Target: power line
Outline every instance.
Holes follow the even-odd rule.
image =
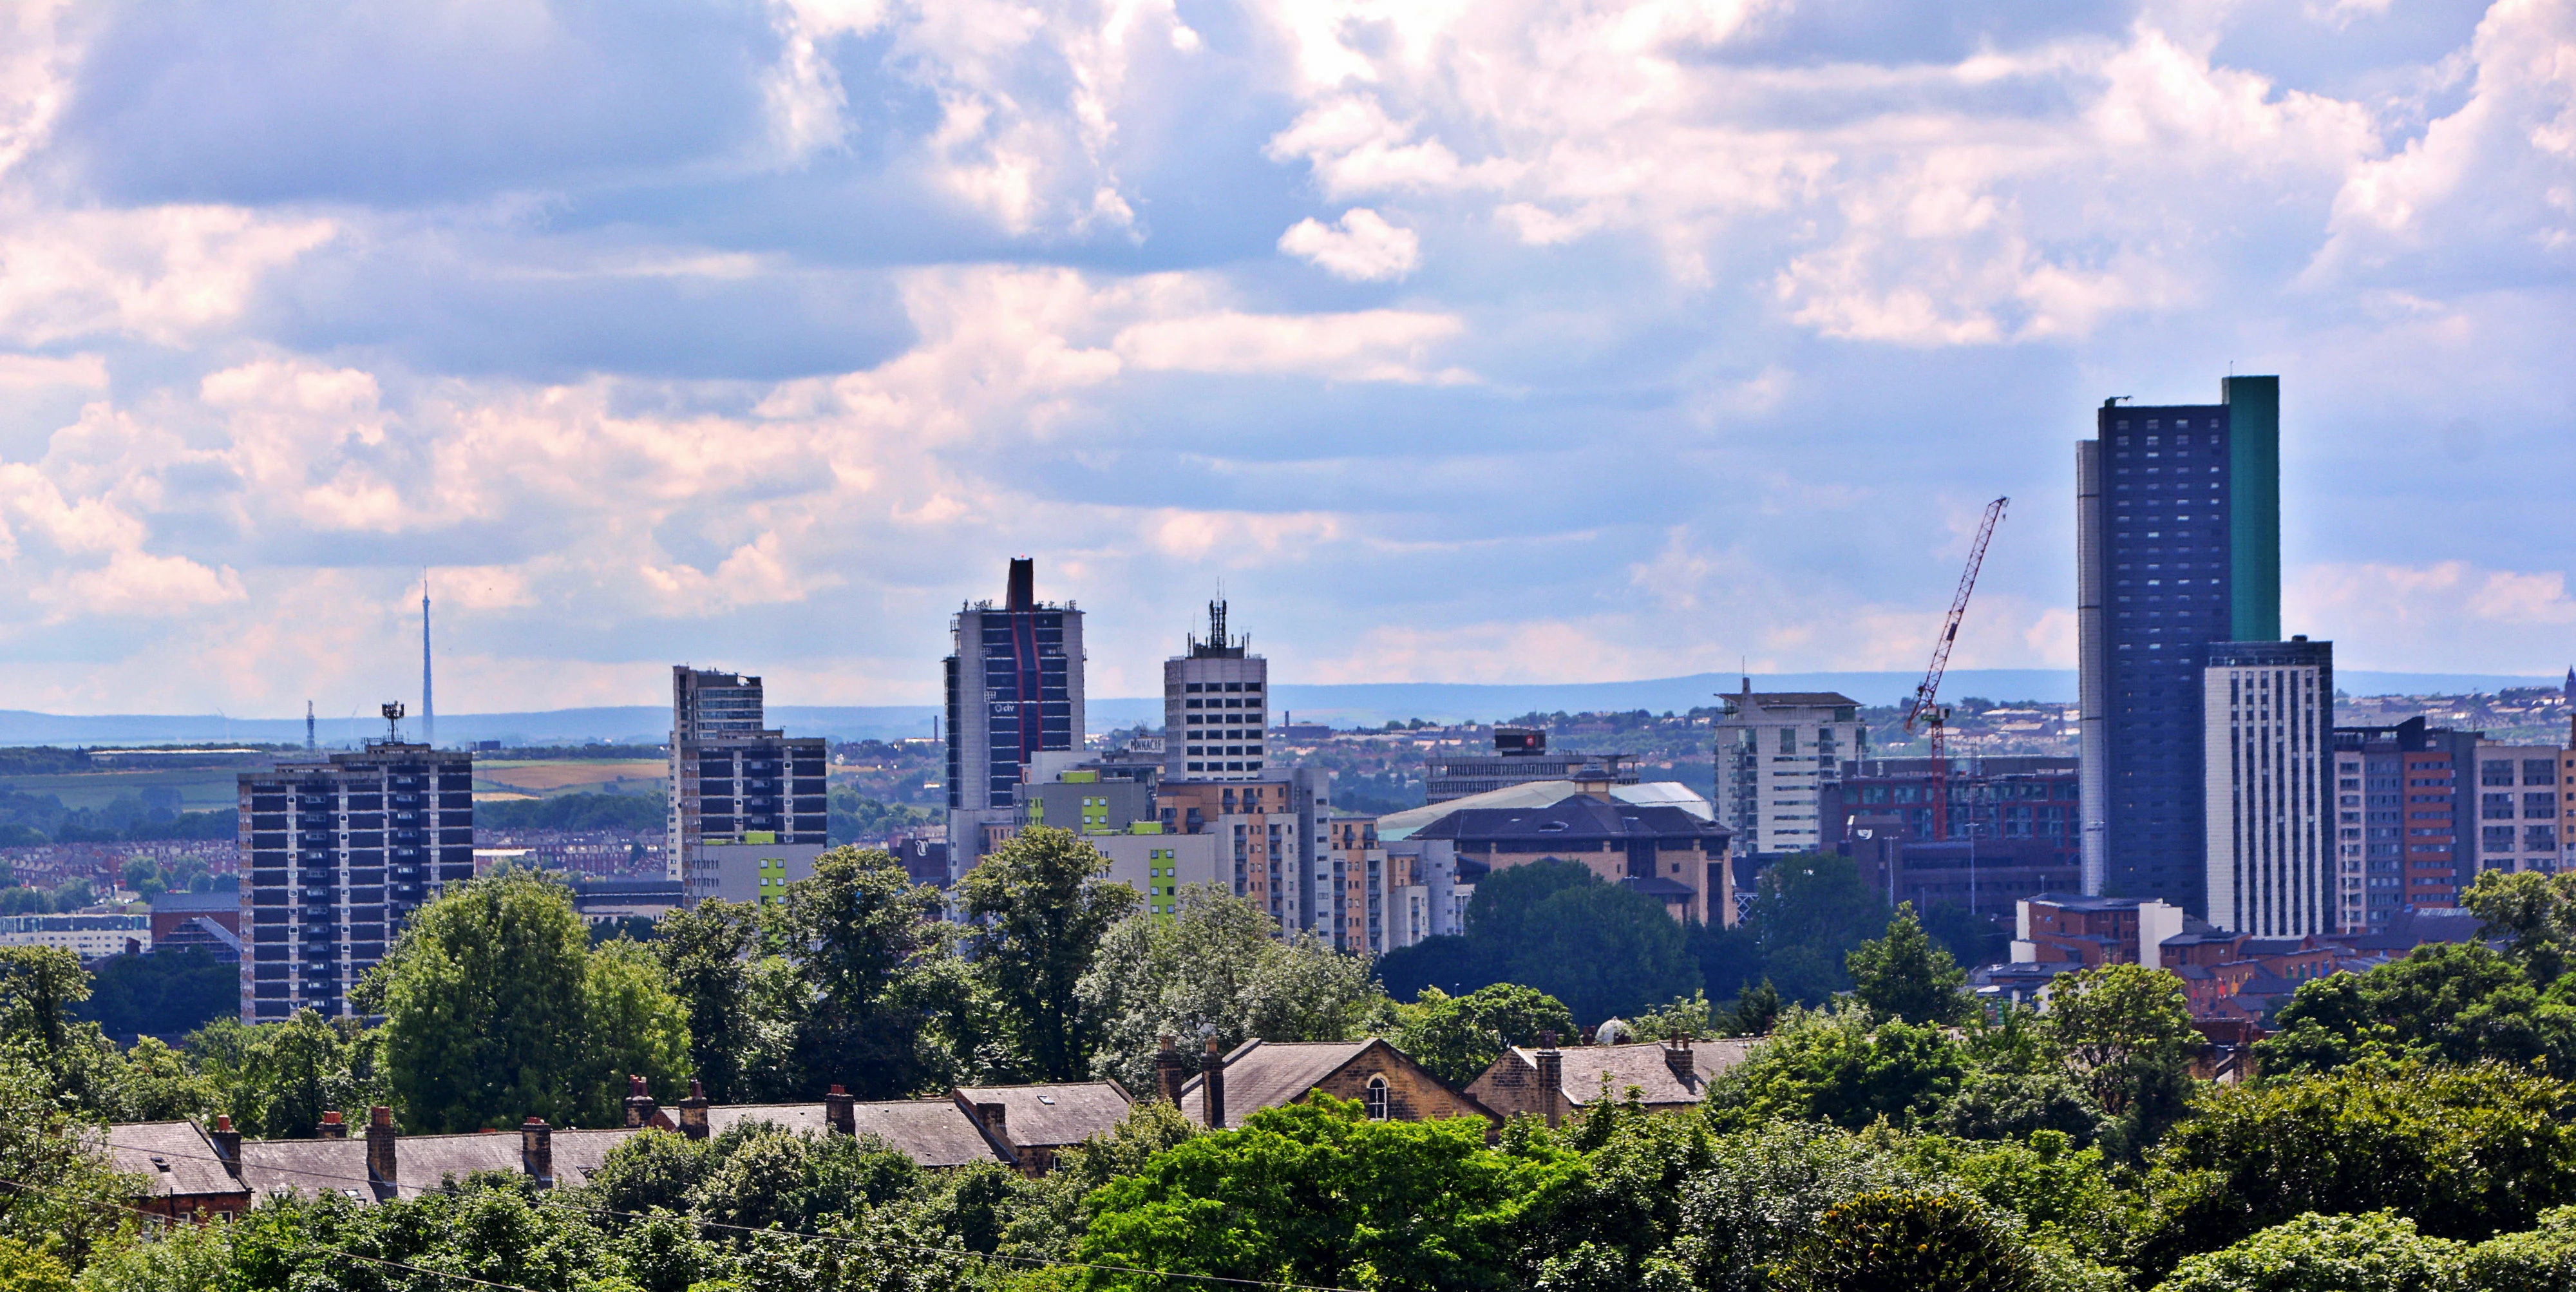
[[[405,1271],[454,1279],[467,1283],[508,1292],[541,1292],[523,1285],[497,1282],[457,1272],[410,1264],[385,1258],[372,1257],[307,1241],[305,1246],[315,1251],[343,1258]],[[148,1209],[96,1198],[74,1198],[77,1202],[124,1211],[156,1220],[167,1220],[172,1218]],[[31,1193],[47,1192],[46,1187],[1,1177],[0,1184]]]
[[[1352,1288],[1159,1270],[1142,1267],[1077,1261],[1059,1258],[980,1253],[903,1242],[877,1237],[864,1238],[785,1228],[740,1225],[692,1217],[679,1217],[704,1228],[839,1243],[890,1247],[961,1259],[1005,1261],[1028,1265],[1144,1275],[1157,1278],[1281,1290],[1285,1292],[1365,1292]],[[651,1219],[652,1215],[546,1199],[529,1199],[530,1205],[547,1209],[635,1220]],[[223,1157],[151,1147],[110,1143],[107,1147],[188,1159],[229,1164]],[[299,1169],[282,1173],[305,1179],[374,1186],[374,1179]]]

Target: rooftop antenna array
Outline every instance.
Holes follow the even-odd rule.
[[[385,702],[380,707],[380,713],[388,724],[388,743],[400,743],[399,723],[405,714],[405,706],[401,701]]]

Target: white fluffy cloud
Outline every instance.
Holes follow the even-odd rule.
[[[1372,209],[1352,208],[1330,226],[1312,217],[1299,221],[1282,235],[1277,246],[1282,251],[1305,258],[1337,277],[1356,282],[1399,280],[1421,266],[1419,237],[1413,230],[1393,225]]]
[[[32,609],[0,633],[16,681],[0,707],[332,710],[400,692],[422,568],[445,590],[451,710],[649,701],[670,658],[735,661],[814,703],[926,700],[956,602],[993,593],[1004,557],[1037,554],[1044,588],[1091,608],[1094,691],[1139,690],[1219,578],[1289,679],[1576,680],[1707,670],[1918,667],[1956,571],[1959,519],[2001,491],[2017,498],[1959,650],[1961,667],[2070,663],[2069,442],[2103,395],[2195,399],[2229,368],[2284,374],[2296,620],[2337,638],[2357,667],[2540,672],[2562,662],[2576,557],[2541,486],[2576,471],[2564,346],[2576,197],[2576,0],[2505,0],[2447,27],[2370,4],[1850,10],[1753,0],[1261,0],[1180,14],[1170,2],[779,0],[677,34],[605,9],[482,33],[504,57],[432,64],[472,32],[412,40],[320,27],[276,75],[270,12],[16,6],[0,28],[0,588]]]

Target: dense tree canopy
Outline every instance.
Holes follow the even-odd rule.
[[[1585,1024],[1628,1014],[1702,990],[1703,982],[1686,934],[1657,900],[1605,881],[1579,862],[1549,859],[1495,870],[1479,881],[1466,913],[1464,936],[1434,939],[1388,954],[1382,968],[1390,991],[1407,998],[1430,986],[1454,997],[1497,982],[1519,983],[1558,998]]]
[[[1019,832],[968,872],[959,889],[965,913],[977,926],[969,938],[973,971],[1003,1016],[1033,1075],[1044,1081],[1082,1078],[1107,1022],[1101,1010],[1078,990],[1111,926],[1140,906],[1140,897],[1129,885],[1092,882],[1109,871],[1108,860],[1070,831],[1034,825]]]
[[[1573,1015],[1555,998],[1518,984],[1496,984],[1453,998],[1435,987],[1425,988],[1417,1001],[1395,1007],[1391,1040],[1401,1050],[1444,1080],[1463,1087],[1489,1068],[1507,1046],[1536,1044],[1544,1034],[1553,1033],[1566,1045],[1575,1042]]]
[[[1960,992],[1967,978],[1946,949],[1935,943],[1925,932],[1910,903],[1900,906],[1881,939],[1866,942],[1846,955],[1846,968],[1854,983],[1855,996],[1875,1019],[1940,1024],[1956,1023],[1965,1017],[1971,1004]]]

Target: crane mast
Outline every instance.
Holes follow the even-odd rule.
[[[2009,503],[2009,497],[1999,497],[1987,505],[1976,531],[1968,557],[1926,673],[1909,702],[1904,728],[1909,735],[1923,729],[1929,745],[1933,788],[1933,840],[1948,838],[1948,807],[1946,745],[1947,709],[1938,703],[1938,693],[1956,637],[1995,528]]]

